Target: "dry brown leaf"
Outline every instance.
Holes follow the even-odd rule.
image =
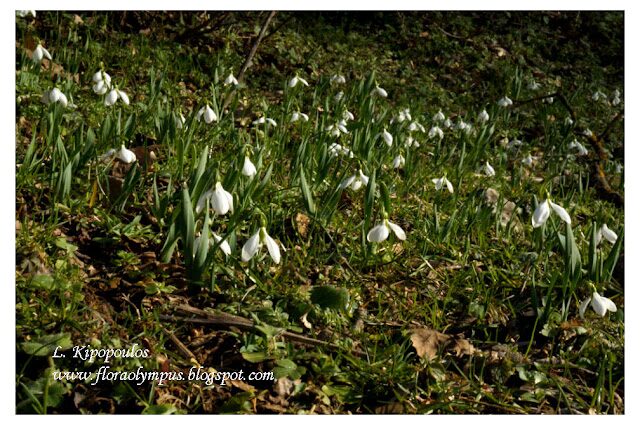
[[[305,239],[308,233],[308,228],[310,221],[309,217],[306,215],[302,213],[297,213],[294,220],[296,224],[296,228],[299,234]]]
[[[74,25],[75,24],[80,25],[84,23],[83,19],[78,15],[76,13],[73,18]]]
[[[461,336],[458,336],[455,341],[453,346],[453,350],[456,356],[460,357],[464,355],[473,355],[475,351],[474,346],[466,339]]]
[[[413,346],[416,350],[419,357],[431,360],[437,357],[439,349],[448,343],[451,337],[450,336],[428,328],[423,328],[419,329],[413,329],[411,332],[411,339]]]

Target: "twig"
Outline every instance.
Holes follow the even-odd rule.
[[[185,358],[189,361],[195,360],[196,358],[194,354],[171,332],[162,326],[163,332],[167,335],[174,344]]]
[[[267,27],[272,19],[275,15],[277,11],[271,11],[268,16],[263,25],[258,36],[258,37],[254,43],[250,52],[242,66],[236,79],[240,83],[242,82],[245,73],[257,51],[258,47],[265,35]],[[228,107],[232,100],[232,99],[236,92],[235,87],[227,96],[220,111],[222,115],[224,110]]]

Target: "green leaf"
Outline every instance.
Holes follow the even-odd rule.
[[[605,261],[603,267],[603,280],[608,282],[611,278],[619,257],[623,244],[623,236],[624,235],[620,234],[617,239],[611,251]]]
[[[163,415],[176,413],[178,409],[174,406],[169,404],[161,404],[159,405],[151,405],[146,407],[142,412],[142,414],[155,415]]]
[[[303,169],[301,167],[300,172],[300,181],[303,198],[306,208],[310,214],[315,214],[316,210],[315,204],[312,195],[311,191],[306,180],[305,174]]]
[[[48,356],[52,355],[57,347],[60,346],[60,351],[69,350],[73,345],[70,333],[57,333],[59,334],[46,335],[34,338],[30,341],[23,342],[21,345],[22,350],[27,354],[37,356]]]
[[[185,245],[185,256],[190,259],[193,258],[195,233],[195,226],[193,209],[188,189],[185,185],[182,191],[181,220],[181,230],[183,241]]]
[[[36,274],[31,281],[32,286],[39,289],[51,290],[55,287],[55,282],[52,276],[47,274]]]

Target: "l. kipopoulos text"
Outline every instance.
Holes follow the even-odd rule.
[[[76,346],[72,347],[73,358],[84,361],[93,362],[96,360],[102,360],[103,363],[109,363],[112,358],[146,358],[150,356],[149,349],[139,348],[137,343],[135,343],[130,348],[94,348],[89,345]],[[63,347],[57,346],[52,356],[54,358],[63,358],[67,355],[57,352]]]

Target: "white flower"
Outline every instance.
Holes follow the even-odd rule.
[[[93,75],[92,79],[95,84],[92,86],[93,90],[96,94],[103,95],[107,92],[107,90],[111,88],[111,78],[109,74],[101,70],[99,70]]]
[[[255,176],[257,172],[257,169],[248,156],[245,156],[242,171],[243,176],[251,177]]]
[[[103,162],[107,162],[113,158],[116,154],[117,151],[115,149],[111,148],[105,153],[101,155],[98,159],[98,161]]]
[[[226,86],[232,84],[236,86],[239,84],[238,81],[232,73],[230,73],[226,78],[224,81],[224,85]]]
[[[604,317],[607,311],[616,312],[617,308],[614,302],[607,298],[601,295],[594,291],[591,297],[586,299],[580,304],[579,309],[579,313],[580,317],[584,319],[584,313],[590,303],[593,309],[599,316]]]
[[[330,79],[330,83],[333,84],[345,84],[346,82],[346,80],[344,76],[340,75],[333,75]]]
[[[532,217],[532,224],[534,228],[542,226],[547,220],[550,216],[552,210],[557,215],[564,221],[569,225],[571,224],[571,219],[569,215],[565,209],[561,206],[552,202],[548,197],[546,200],[538,204],[537,208],[536,208]]]
[[[409,125],[408,130],[411,132],[419,130],[424,133],[426,131],[423,125],[415,121],[414,121]]]
[[[267,123],[272,126],[277,127],[277,125],[276,121],[270,118],[267,118],[263,116],[258,119],[252,122],[253,126]]]
[[[175,116],[175,124],[177,129],[182,129],[186,121],[186,119],[182,113],[180,113],[179,116]]]
[[[300,112],[293,112],[292,115],[290,122],[295,122],[301,119],[306,122],[307,120],[308,122],[309,118],[307,114]]]
[[[219,247],[227,257],[231,254],[231,249],[229,244],[227,240],[223,240],[220,244]],[[223,238],[221,237],[215,233],[212,233],[214,239],[216,243],[220,242]]]
[[[45,57],[50,60],[52,60],[52,57],[48,50],[46,49],[39,43],[33,52],[32,56],[32,60],[36,63],[40,63],[42,61],[43,57]]]
[[[340,145],[340,144],[334,142],[330,145],[328,150],[329,154],[333,157],[337,157],[339,155],[344,155],[350,157],[348,158],[353,158],[353,152],[349,149]]]
[[[125,164],[129,164],[135,162],[136,160],[136,156],[134,152],[126,148],[125,148],[124,144],[122,144],[120,149],[117,153],[116,158],[125,163]]]
[[[593,132],[589,129],[584,129],[586,130],[583,130],[582,134],[587,137],[591,137],[593,136]]]
[[[372,90],[371,95],[377,95],[381,97],[386,98],[388,95],[385,89],[381,88],[380,86],[376,85],[376,87]]]
[[[525,165],[529,167],[531,167],[533,164],[533,158],[530,153],[528,156],[524,158],[521,162]]]
[[[566,126],[570,126],[574,124],[574,122],[571,117],[569,117],[569,116],[565,118],[564,123]]]
[[[397,118],[396,118],[398,122],[404,122],[405,120],[410,121],[411,121],[410,109],[409,108],[405,108],[405,109],[400,111],[398,114]]]
[[[445,120],[445,116],[441,110],[440,110],[432,117],[433,121],[437,122],[441,122]]]
[[[452,121],[448,118],[446,118],[443,123],[443,126],[446,128],[451,128],[453,125]]]
[[[593,101],[597,102],[601,100],[601,99],[605,99],[607,98],[606,95],[599,90],[597,90],[597,91],[593,93],[592,98]]]
[[[16,16],[23,18],[29,15],[30,13],[35,19],[36,15],[36,11],[34,10],[16,10]]]
[[[441,139],[443,139],[444,135],[443,131],[437,126],[433,126],[429,131],[428,136],[429,138],[433,138],[437,136]]]
[[[261,227],[254,235],[250,237],[244,245],[241,252],[241,259],[244,263],[250,261],[258,252],[265,243],[271,257],[276,264],[279,264],[281,259],[280,252],[278,245],[268,234],[265,227]]]
[[[346,120],[354,120],[355,118],[353,114],[349,111],[345,109],[345,110],[342,115],[343,121]]]
[[[490,165],[488,161],[484,164],[483,170],[486,176],[491,177],[495,176],[495,172],[494,168]]]
[[[478,121],[483,123],[488,121],[490,119],[489,115],[486,110],[485,108],[483,111],[478,114]]]
[[[344,95],[344,92],[340,91],[334,97],[334,101],[337,103],[341,101]]]
[[[401,155],[403,154],[400,154],[396,156],[393,161],[393,168],[396,169],[403,168],[405,164],[405,158]]]
[[[458,130],[466,130],[468,126],[468,124],[464,122],[462,118],[460,118],[455,128]]]
[[[602,224],[604,225],[600,228],[596,234],[596,245],[600,244],[601,241],[603,237],[609,242],[613,244],[614,243],[616,242],[618,237],[617,234],[610,229],[608,227],[606,224]]]
[[[534,90],[534,91],[539,89],[540,88],[540,84],[535,81],[536,80],[531,80],[528,85],[527,88],[530,90]]]
[[[55,103],[60,103],[65,109],[68,105],[68,101],[66,96],[55,86],[52,90],[44,92],[41,98],[41,101],[46,104]]]
[[[111,106],[115,104],[119,97],[127,106],[130,102],[128,97],[126,93],[116,88],[113,88],[107,95],[105,98],[104,102],[105,106]]]
[[[513,149],[521,146],[524,143],[520,140],[518,139],[514,139],[510,141],[507,141],[507,146],[509,149]]]
[[[289,87],[291,88],[295,87],[300,81],[304,86],[309,86],[308,82],[304,79],[296,75],[289,81]]]
[[[380,135],[384,141],[387,145],[387,146],[391,147],[393,143],[393,137],[385,128],[382,133]]]
[[[611,104],[614,106],[620,105],[621,101],[620,97],[616,96],[613,97]]]
[[[587,155],[588,151],[584,145],[583,145],[575,139],[573,141],[569,143],[568,147],[570,148],[568,149],[573,149],[577,150],[577,151],[576,155],[581,156]]]
[[[387,239],[389,235],[389,230],[392,230],[398,239],[402,241],[406,240],[406,235],[402,228],[394,223],[385,218],[382,223],[378,224],[369,231],[367,235],[367,239],[369,242],[378,243],[383,241]]]
[[[420,146],[419,142],[415,140],[410,136],[408,136],[405,140],[404,146],[407,148],[416,148],[420,147]]]
[[[348,187],[354,191],[358,191],[362,187],[368,185],[369,179],[361,170],[357,170],[359,171],[355,174],[346,178],[342,181],[340,185],[340,189],[344,189]]]
[[[205,123],[209,124],[213,122],[218,120],[218,118],[216,114],[213,110],[209,105],[210,104],[207,104],[199,110],[196,116],[196,120],[200,121],[203,116],[204,116]]]
[[[551,104],[555,101],[554,100],[553,96],[549,96],[551,97],[547,97],[541,100],[543,101],[541,102]]]
[[[436,178],[432,179],[432,181],[435,185],[436,190],[444,190],[445,186],[450,193],[454,193],[453,187],[451,183],[446,177],[446,176],[441,177],[443,178]]]
[[[200,213],[206,204],[207,199],[209,199],[211,206],[217,215],[224,215],[228,212],[233,212],[233,196],[223,188],[220,182],[217,182],[214,189],[210,189],[201,196],[196,206],[196,214]]]
[[[513,105],[513,102],[509,97],[505,96],[498,101],[498,105],[501,107],[508,107]]]

